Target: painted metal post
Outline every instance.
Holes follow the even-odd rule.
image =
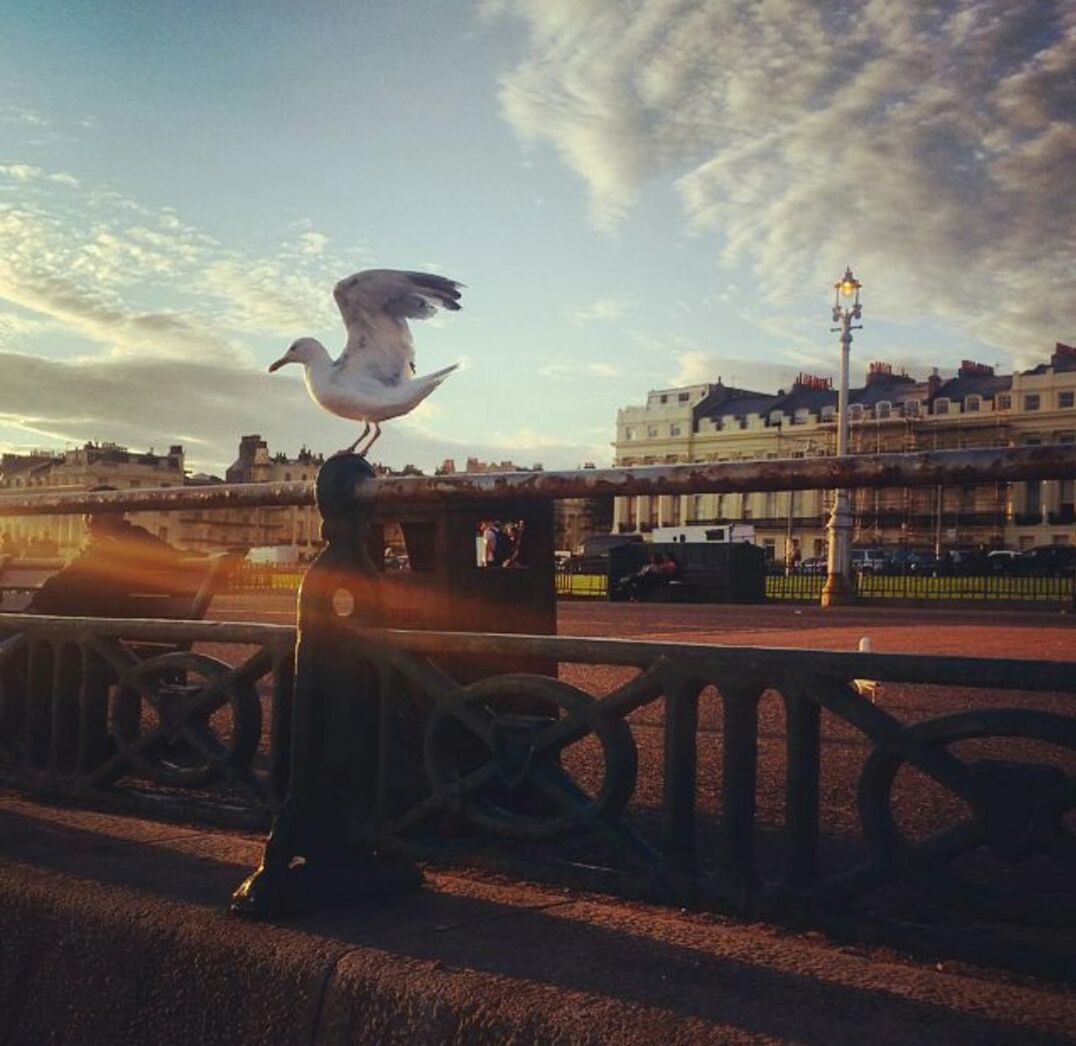
[[[851,575],[851,541],[852,519],[848,488],[842,487],[835,492],[834,507],[828,524],[827,579],[821,595],[821,606],[826,607],[850,604],[855,599]],[[848,451],[849,360],[853,329],[861,329],[861,325],[853,326],[852,321],[861,317],[859,294],[861,284],[854,278],[850,266],[836,286],[837,296],[833,311],[833,321],[841,325],[832,329],[840,333],[841,359],[838,397],[836,454],[839,459],[847,458]],[[849,297],[853,294],[856,298],[850,307],[840,305],[841,296]]]
[[[232,911],[257,919],[356,904],[390,894],[410,892],[421,886],[421,874],[379,831],[375,816],[381,705],[379,670],[357,644],[349,625],[384,626],[383,584],[365,548],[374,502],[355,498],[356,486],[374,478],[373,470],[365,460],[352,454],[333,457],[318,472],[316,495],[326,545],[304,577],[299,596],[294,703],[291,716],[291,771],[284,803],[275,818],[260,867],[242,883],[233,897]]]

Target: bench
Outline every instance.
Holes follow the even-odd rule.
[[[641,595],[640,602],[687,603],[720,602],[729,602],[729,573],[727,569],[688,565],[682,567],[678,577],[663,584],[658,585]]]
[[[181,556],[166,569],[147,571],[139,580],[140,590],[130,593],[129,597],[138,608],[138,613],[127,613],[118,616],[157,618],[172,620],[203,620],[222,581],[227,555],[220,553],[211,555]],[[47,580],[63,568],[64,560],[2,557],[0,561],[0,611],[19,613],[28,608],[35,594]]]

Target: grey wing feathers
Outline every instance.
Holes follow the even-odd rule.
[[[399,380],[407,368],[414,372],[413,352],[407,319],[426,319],[434,314],[438,306],[454,311],[460,310],[460,283],[438,275],[396,270],[367,270],[345,278],[336,284],[333,293],[349,335],[341,363],[348,361],[357,363],[360,356],[365,360],[363,366],[375,369],[384,380]]]
[[[377,314],[382,312],[400,319],[412,318],[421,319],[428,318],[438,306],[454,311],[459,310],[460,284],[452,280],[432,274],[391,270],[366,270],[337,282],[333,293],[345,323],[349,328],[354,321],[376,322]]]

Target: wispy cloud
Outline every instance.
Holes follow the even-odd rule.
[[[595,377],[606,378],[615,377],[620,374],[620,369],[613,364],[597,361],[569,361],[565,360],[547,363],[538,369],[538,374],[544,377],[578,380],[587,377]]]
[[[51,182],[72,187],[76,187],[80,184],[75,177],[65,172],[48,172],[38,166],[24,163],[11,163],[7,164],[0,164],[0,176],[21,183],[40,181]]]
[[[586,305],[576,307],[570,310],[568,314],[569,319],[576,323],[587,323],[616,320],[622,318],[629,310],[630,304],[626,299],[615,297],[603,297],[595,300]]]
[[[1067,215],[1076,196],[1076,7],[1053,0],[955,0],[935,6],[864,0],[849,7],[785,0],[761,4],[748,0],[591,0],[579,4],[497,0],[486,12],[521,18],[529,30],[529,54],[500,84],[501,112],[525,141],[550,144],[588,186],[592,222],[612,229],[636,203],[642,185],[659,175],[675,178],[689,228],[715,234],[725,260],[753,264],[773,301],[792,299],[853,264],[866,282],[874,315],[944,317],[991,344],[1017,349],[1067,336],[1076,328],[1076,252]]]

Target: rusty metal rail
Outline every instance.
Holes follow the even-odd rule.
[[[357,482],[351,496],[356,503],[431,503],[506,499],[561,499],[600,496],[659,495],[718,492],[753,492],[845,488],[963,485],[985,482],[1076,477],[1076,444],[1021,447],[755,461],[430,477],[383,477]],[[314,504],[314,485],[308,482],[289,482],[70,493],[39,492],[0,496],[0,517],[102,511],[203,509]]]

